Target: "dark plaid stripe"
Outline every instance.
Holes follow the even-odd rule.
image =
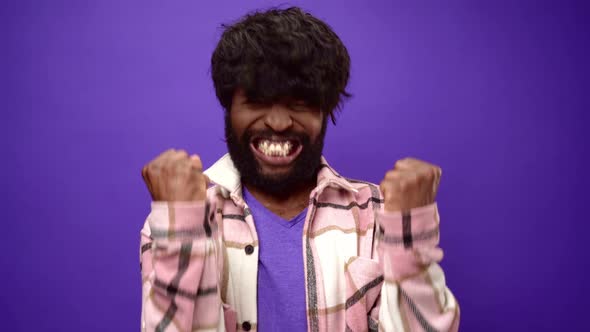
[[[379,327],[379,322],[371,317],[369,315],[368,320],[368,328],[370,332],[374,332],[378,331]]]
[[[309,227],[307,236],[306,237],[306,263],[307,271],[306,280],[308,303],[308,321],[310,325],[310,332],[319,332],[319,318],[317,302],[316,275],[314,263],[314,259],[311,247],[310,237],[311,227]],[[314,219],[317,206],[313,205],[310,214],[310,220]],[[314,196],[313,200],[315,200]]]
[[[183,290],[172,284],[167,284],[159,279],[154,279],[154,286],[162,289],[166,290],[167,294],[172,295],[176,295],[193,300],[195,300],[199,297],[205,296],[213,294],[218,290],[216,286],[208,288],[202,289],[198,289],[196,294]]]
[[[405,211],[403,212],[402,213],[402,228],[403,240],[404,248],[411,248],[412,246],[412,240],[411,219],[411,214],[409,211]]]
[[[148,242],[150,243],[145,243],[145,244],[141,246],[141,254],[142,254],[146,251],[151,249],[152,247],[152,242]]]
[[[412,245],[416,242],[424,241],[429,240],[439,235],[439,231],[438,227],[433,229],[413,235],[410,235],[411,239]],[[388,244],[399,244],[406,243],[404,237],[389,235],[384,235],[382,228],[377,236],[379,239],[381,241]]]
[[[205,206],[204,220],[203,223],[205,233],[207,237],[211,237],[212,233],[212,231],[209,222],[210,216],[209,218],[210,205],[208,201]],[[213,216],[213,215],[214,214],[210,215]]]
[[[313,332],[319,331],[319,323],[317,301],[316,278],[315,273],[314,260],[309,237],[307,237],[306,242],[307,269],[307,279],[308,299],[309,305],[308,309],[309,313],[310,330]]]
[[[348,182],[353,183],[358,183],[362,184],[371,185],[372,183],[366,181],[355,179],[349,178],[345,178]]]
[[[158,324],[155,329],[156,332],[164,332],[165,330],[171,322],[178,308],[176,304],[173,299],[172,303],[166,312],[163,319]]]
[[[359,204],[356,202],[352,202],[347,205],[341,205],[333,203],[321,202],[319,202],[315,199],[316,198],[312,199],[312,204],[318,208],[323,208],[328,207],[338,209],[349,210],[353,208],[353,207],[357,207],[361,209],[366,209],[368,206],[370,202],[384,203],[383,202],[383,200],[377,197],[370,197],[367,201],[361,204]]]
[[[372,198],[373,208],[374,211],[379,211],[381,203],[384,203],[384,201],[381,197],[381,193],[379,187],[372,183],[365,181],[347,178],[347,182],[348,181],[352,183],[359,183],[367,185],[370,189]]]
[[[201,228],[197,228],[180,230],[175,230],[161,229],[151,228],[151,237],[155,239],[165,238],[172,237],[196,237],[196,238],[204,236],[207,234],[205,229]],[[214,223],[209,225],[211,233],[217,230],[217,225],[218,224]]]
[[[423,329],[428,332],[437,332],[437,330],[430,325],[423,315],[419,310],[415,304],[403,289],[400,286],[400,292],[402,296],[410,308],[412,312]]]
[[[233,219],[243,221],[245,221],[245,217],[243,215],[231,214],[223,214],[222,217],[224,219]]]
[[[347,299],[345,306],[346,309],[348,309],[358,302],[369,290],[377,286],[381,283],[383,282],[384,278],[382,275],[378,277],[377,277],[356,291],[352,296]]]
[[[374,212],[376,211],[380,211],[381,203],[385,201],[381,199],[377,200],[372,200],[373,206],[373,212],[374,210],[373,217],[374,215],[373,223],[377,226],[373,228],[372,235],[372,241],[373,245],[371,247],[371,257],[374,257],[375,243],[375,239],[377,232],[379,225],[378,227],[377,218],[377,213]],[[370,187],[372,197],[381,197],[381,193],[379,188],[373,184],[369,184],[369,189]]]
[[[207,296],[213,294],[215,294],[217,291],[217,286],[215,286],[211,287],[202,289],[200,287],[197,291],[196,297]]]
[[[189,265],[192,248],[192,243],[191,242],[187,243],[182,243],[179,255],[179,259],[178,272],[166,288],[167,293],[171,298],[171,305],[166,312],[166,313],[156,328],[156,331],[164,331],[173,319],[175,314],[177,310],[177,306],[175,302],[175,296],[178,291],[178,286],[181,278],[186,271]]]
[[[318,167],[318,171],[324,168],[326,168],[335,176],[339,178],[344,178],[338,174],[330,167],[326,164],[320,164],[319,169]]]
[[[173,237],[199,237],[205,234],[204,230],[200,229],[173,230],[165,230],[152,228],[151,233],[151,237],[155,239]]]
[[[384,201],[385,200],[381,199],[381,194],[380,189],[376,186],[372,184],[369,184],[369,185],[371,192],[372,197],[377,199],[372,200],[373,204],[373,207],[374,211],[379,211],[381,202],[382,203],[384,203]]]

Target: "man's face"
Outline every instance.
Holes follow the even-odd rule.
[[[299,101],[286,98],[279,103],[269,104],[262,104],[249,101],[242,90],[238,89],[234,94],[231,109],[225,120],[225,131],[229,153],[244,182],[271,194],[280,195],[288,195],[288,191],[295,186],[315,180],[316,173],[320,164],[326,127],[325,117],[319,109],[310,107]]]

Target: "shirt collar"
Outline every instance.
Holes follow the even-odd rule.
[[[220,187],[221,194],[225,197],[230,197],[235,201],[242,201],[242,185],[240,179],[240,175],[238,171],[235,167],[229,153],[227,153],[204,172],[212,182]],[[320,169],[317,178],[317,187],[311,192],[318,194],[327,186],[338,187],[349,191],[358,192],[349,181],[337,173],[334,169],[330,167],[326,160],[322,155]]]

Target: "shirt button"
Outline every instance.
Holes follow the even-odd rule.
[[[245,252],[247,255],[251,255],[254,251],[254,247],[251,245],[247,245],[245,248]]]
[[[251,329],[251,324],[247,321],[246,321],[242,323],[242,329],[246,331],[250,331]]]

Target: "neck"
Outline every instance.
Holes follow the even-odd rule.
[[[315,186],[315,181],[310,181],[296,186],[284,195],[278,195],[267,192],[257,187],[247,183],[244,183],[244,185],[254,198],[270,211],[284,219],[289,220],[296,216],[308,206],[310,193]]]

